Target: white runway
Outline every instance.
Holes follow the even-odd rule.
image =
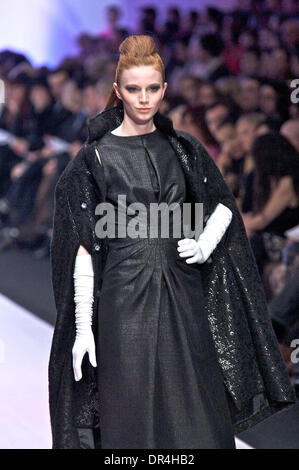
[[[53,329],[50,325],[4,296],[0,293],[0,372],[1,376],[0,395],[0,449],[51,449],[51,435],[48,405],[48,363]],[[238,449],[252,448],[236,437],[236,445]]]
[[[7,298],[0,294],[0,370],[1,374],[0,397],[0,449],[36,449],[51,448],[51,437],[48,404],[48,388],[47,367],[53,328],[48,324]]]

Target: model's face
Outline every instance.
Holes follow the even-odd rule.
[[[144,124],[152,119],[155,114],[158,110],[167,87],[167,82],[162,83],[162,77],[160,72],[156,70],[151,66],[138,66],[125,70],[122,74],[119,88],[115,82],[113,85],[118,98],[122,100],[125,112],[137,124]],[[147,110],[143,112],[142,107]]]

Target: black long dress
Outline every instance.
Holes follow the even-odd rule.
[[[176,449],[235,448],[232,424],[222,373],[216,355],[207,317],[204,315],[200,265],[196,263],[188,265],[177,250],[177,241],[183,237],[169,230],[172,235],[168,238],[144,238],[118,237],[109,239],[109,251],[104,271],[98,310],[97,357],[97,375],[100,403],[100,422],[102,449]],[[108,133],[101,139],[99,149],[107,183],[107,200],[120,212],[125,212],[125,206],[117,206],[119,194],[126,195],[126,205],[141,201],[147,208],[152,202],[183,203],[186,195],[185,178],[179,162],[168,140],[159,129],[147,134],[123,137]],[[140,227],[148,231],[148,224],[140,217]],[[126,223],[134,216],[126,215]],[[115,227],[121,225],[116,218]]]

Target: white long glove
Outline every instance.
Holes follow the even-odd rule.
[[[95,367],[97,366],[96,362],[95,345],[94,337],[91,325],[92,325],[92,313],[93,297],[94,275],[91,256],[88,254],[76,255],[73,277],[74,277],[74,291],[75,311],[76,337],[72,351],[73,359],[73,367],[75,379],[78,382],[82,377],[82,372],[81,367],[83,358],[86,352],[88,352],[90,363]]]
[[[209,218],[203,231],[196,242],[196,239],[186,238],[178,241],[179,246],[177,249],[180,253],[181,257],[191,257],[186,260],[187,264],[198,262],[200,264],[204,263],[210,256],[222,238],[230,223],[232,218],[232,211],[227,207],[221,203],[219,203]]]

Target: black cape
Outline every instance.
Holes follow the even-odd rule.
[[[207,262],[203,264],[203,286],[206,299],[206,309],[218,359],[230,399],[230,407],[235,434],[247,429],[275,413],[295,403],[296,399],[278,344],[272,325],[261,281],[253,253],[245,231],[244,225],[233,195],[227,186],[218,168],[201,143],[188,133],[174,130],[171,120],[157,111],[154,117],[155,126],[165,133],[173,147],[186,177],[188,202],[203,202],[204,224],[219,202],[230,208],[233,214],[229,228]],[[84,428],[100,429],[99,400],[96,383],[96,369],[92,367],[86,353],[82,365],[83,378],[77,383],[74,379],[72,364],[72,349],[75,338],[75,311],[73,281],[74,262],[79,246],[83,245],[91,255],[95,276],[94,283],[93,330],[96,335],[98,298],[101,286],[101,275],[106,259],[108,248],[107,239],[96,237],[96,224],[99,219],[95,212],[97,204],[105,200],[106,190],[103,168],[96,150],[101,136],[120,125],[124,116],[122,106],[117,106],[98,114],[88,121],[88,138],[74,159],[70,161],[57,182],[55,194],[55,208],[51,249],[51,274],[57,314],[49,362],[49,400],[53,448],[80,448],[82,444],[80,437]]]

